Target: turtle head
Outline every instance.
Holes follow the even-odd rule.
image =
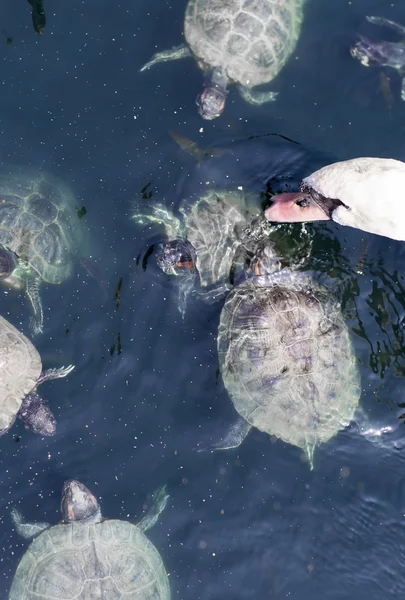
[[[218,85],[211,85],[204,88],[201,93],[197,97],[196,103],[197,105],[199,114],[206,120],[213,120],[221,115],[225,106],[227,92]]]
[[[11,276],[17,265],[17,262],[14,254],[6,249],[0,246],[0,280],[6,279]]]
[[[196,254],[193,246],[188,240],[176,239],[161,245],[156,254],[157,264],[164,273],[174,275],[183,275],[194,271],[196,266]]]
[[[382,42],[371,41],[371,40],[363,36],[359,36],[359,40],[350,50],[351,56],[356,59],[365,67],[383,65],[387,63],[387,57],[384,51],[386,45]]]
[[[64,483],[62,494],[61,509],[63,519],[66,523],[73,522],[81,522],[85,521],[98,522],[101,518],[101,513],[99,505],[95,497],[85,485],[76,480],[69,480]]]

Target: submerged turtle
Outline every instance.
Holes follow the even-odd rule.
[[[56,421],[51,411],[42,398],[37,393],[37,387],[44,382],[67,376],[74,368],[74,366],[64,367],[57,369],[50,369],[43,372],[40,355],[29,339],[20,332],[4,318],[0,316],[0,364],[1,368],[0,387],[0,435],[6,433],[14,422],[17,416],[23,420],[26,428],[42,435],[55,435]]]
[[[263,262],[256,275],[235,287],[228,295],[221,313],[217,344],[220,368],[225,387],[241,418],[233,427],[225,439],[212,448],[225,449],[239,446],[252,426],[305,450],[312,470],[314,447],[327,441],[352,420],[360,398],[359,375],[347,327],[342,318],[340,306],[328,289],[318,284],[308,274],[286,270],[265,274]]]
[[[194,274],[198,273],[199,284],[198,295],[207,301],[214,301],[227,292],[233,285],[234,270],[237,264],[243,264],[256,245],[259,234],[261,209],[259,196],[238,191],[209,190],[191,205],[185,203],[180,207],[181,219],[177,217],[162,205],[150,205],[151,215],[134,213],[131,218],[139,223],[153,222],[164,225],[167,241],[160,246],[156,254],[157,263],[163,272],[170,275],[183,275],[180,291],[180,310],[184,314],[186,300],[189,293],[194,289]],[[248,227],[257,216],[258,222],[257,231],[252,227]],[[262,224],[270,231],[267,222],[262,216]]]
[[[75,598],[84,598],[92,600],[119,598],[142,600],[170,600],[170,591],[168,579],[161,557],[155,547],[143,533],[153,526],[166,505],[168,498],[164,487],[155,492],[153,505],[138,525],[123,520],[103,520],[96,498],[82,483],[71,479],[64,484],[61,503],[62,523],[51,527],[49,523],[24,523],[21,515],[16,509],[12,508],[12,518],[18,532],[26,538],[37,536],[19,562],[10,591],[9,600],[28,600],[33,598],[65,600]]]
[[[352,56],[361,62],[365,66],[375,66],[390,67],[397,70],[401,78],[401,97],[405,102],[405,27],[397,23],[382,17],[368,16],[365,18],[371,23],[376,25],[385,26],[393,30],[401,36],[402,41],[398,43],[383,41],[374,41],[360,35],[359,40],[350,50]]]
[[[0,246],[11,254],[7,262],[4,258],[6,252],[2,251],[3,260],[0,264],[0,278],[5,284],[18,289],[24,288],[31,303],[34,314],[30,321],[33,334],[43,331],[43,310],[38,288],[41,281],[58,285],[71,275],[74,257],[77,253],[81,239],[77,217],[75,213],[75,202],[73,193],[65,184],[51,176],[40,171],[14,170],[0,176]]]
[[[219,116],[224,109],[228,83],[236,83],[241,96],[250,104],[261,104],[276,99],[276,92],[253,90],[255,86],[270,82],[280,71],[293,51],[299,36],[303,13],[302,6],[304,0],[189,0],[185,13],[184,32],[187,43],[163,52],[158,52],[142,67],[141,72],[160,62],[192,56],[196,59],[198,65],[206,74],[206,81],[203,90],[197,99],[198,111],[204,119],[213,119]]]

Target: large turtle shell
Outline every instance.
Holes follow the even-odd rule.
[[[1,374],[0,383],[0,435],[4,433],[11,427],[22,404],[23,398],[35,387],[42,370],[42,363],[39,353],[29,339],[20,332],[4,318],[0,316],[0,370]]]
[[[108,520],[95,524],[74,523],[57,525],[45,531],[33,541],[19,563],[10,591],[9,600],[28,600],[34,598],[45,600],[83,598],[90,600],[97,600],[104,598],[110,600],[170,600],[170,591],[168,579],[161,557],[155,547],[138,527],[128,522],[119,520]]]
[[[319,286],[310,277],[298,272],[282,271],[275,274],[255,277],[237,286],[228,296],[221,314],[218,339],[218,348],[220,367],[225,386],[239,414],[258,429],[306,450],[328,440],[350,422],[358,405],[360,394],[359,375],[347,327],[342,319],[340,307],[327,289]]]
[[[260,198],[256,195],[252,195],[239,191],[210,190],[191,206],[190,211],[186,218],[186,236],[196,251],[196,266],[199,274],[201,286],[206,287],[224,281],[229,281],[230,272],[240,247],[244,242],[244,231],[252,219],[260,213]]]
[[[72,273],[72,257],[77,251],[80,240],[78,235],[77,220],[75,213],[75,199],[72,191],[59,180],[40,171],[25,171],[13,170],[0,176],[0,244],[11,250],[20,258],[27,262],[47,283],[60,284]]]
[[[186,8],[184,32],[187,42],[203,69],[217,67],[222,68],[230,79],[243,85],[250,87],[271,81],[281,69],[292,52],[297,41],[303,16],[302,11],[303,0],[190,0]]]

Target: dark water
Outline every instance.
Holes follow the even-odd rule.
[[[271,88],[280,92],[277,102],[255,109],[231,90],[224,117],[208,124],[198,117],[194,102],[203,80],[192,59],[162,65],[140,75],[138,70],[154,51],[180,43],[185,2],[107,1],[65,2],[45,1],[47,24],[42,38],[33,31],[29,4],[21,0],[2,5],[1,32],[0,160],[4,163],[41,167],[65,180],[75,190],[78,206],[88,209],[82,223],[88,231],[90,253],[105,282],[104,289],[78,264],[75,276],[61,286],[44,285],[45,331],[35,340],[46,368],[74,363],[77,369],[67,378],[41,387],[58,420],[57,436],[45,440],[26,431],[19,420],[0,443],[0,598],[6,598],[18,562],[28,545],[13,529],[9,509],[17,504],[28,519],[57,523],[62,482],[72,477],[82,480],[101,499],[104,516],[139,519],[147,494],[166,482],[172,500],[149,536],[162,555],[169,574],[173,598],[223,599],[288,598],[323,600],[402,598],[405,592],[403,565],[405,560],[404,411],[405,346],[402,335],[405,312],[404,244],[335,225],[314,225],[314,252],[319,268],[336,279],[360,365],[362,381],[362,433],[356,423],[316,450],[314,472],[301,458],[301,451],[254,430],[238,450],[219,453],[194,453],[197,442],[218,438],[235,415],[217,370],[216,334],[221,304],[210,306],[191,301],[184,322],[177,311],[177,283],[160,275],[152,256],[143,270],[144,253],[159,240],[160,230],[138,227],[128,219],[133,205],[157,201],[169,206],[204,189],[205,181],[263,191],[268,178],[287,171],[293,182],[333,157],[343,159],[366,154],[405,159],[405,105],[399,98],[399,79],[390,72],[394,102],[390,112],[380,88],[380,70],[362,68],[347,52],[357,33],[381,34],[363,21],[366,14],[381,15],[405,23],[405,7],[380,0],[307,0],[303,30],[295,53]],[[194,139],[203,147],[231,147],[228,153],[198,165],[169,138],[169,129]],[[1,292],[1,313],[28,334],[29,306],[22,295]],[[275,136],[247,139],[258,133],[280,133],[301,143],[301,147]],[[113,294],[122,276],[121,302],[117,311]],[[389,430],[378,438],[363,429]],[[152,198],[142,198],[141,191],[148,182]]]

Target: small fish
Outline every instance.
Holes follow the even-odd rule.
[[[46,19],[45,12],[43,4],[43,0],[28,0],[28,2],[32,7],[32,20],[34,29],[36,33],[42,36],[46,23]]]
[[[85,257],[80,257],[79,261],[81,265],[82,265],[92,278],[96,280],[99,285],[105,294],[107,292],[108,282],[104,279],[102,274],[96,265],[93,260]]]
[[[149,182],[142,188],[141,193],[143,199],[149,199],[151,198],[153,194],[151,190],[147,191],[151,184],[151,182]]]
[[[123,277],[120,277],[115,293],[114,298],[116,302],[115,311],[117,311],[120,305],[121,297],[122,285],[123,281]]]
[[[388,113],[391,118],[391,114],[393,102],[393,97],[391,88],[391,84],[390,80],[384,72],[380,72],[380,89],[383,95],[387,108]]]
[[[169,130],[168,133],[172,138],[179,146],[182,150],[194,158],[195,158],[198,163],[202,163],[205,159],[213,157],[220,157],[225,153],[230,151],[218,148],[210,149],[200,149],[197,143],[190,139],[176,132]]]
[[[142,268],[145,272],[147,265],[147,263],[149,258],[152,254],[154,250],[154,246],[152,243],[152,245],[146,252],[143,258],[142,263]]]
[[[79,219],[86,215],[87,211],[86,207],[84,206],[83,205],[80,209],[77,207],[76,206],[76,211]]]
[[[117,354],[120,355],[122,351],[122,347],[121,343],[120,332],[118,332],[117,337]]]

